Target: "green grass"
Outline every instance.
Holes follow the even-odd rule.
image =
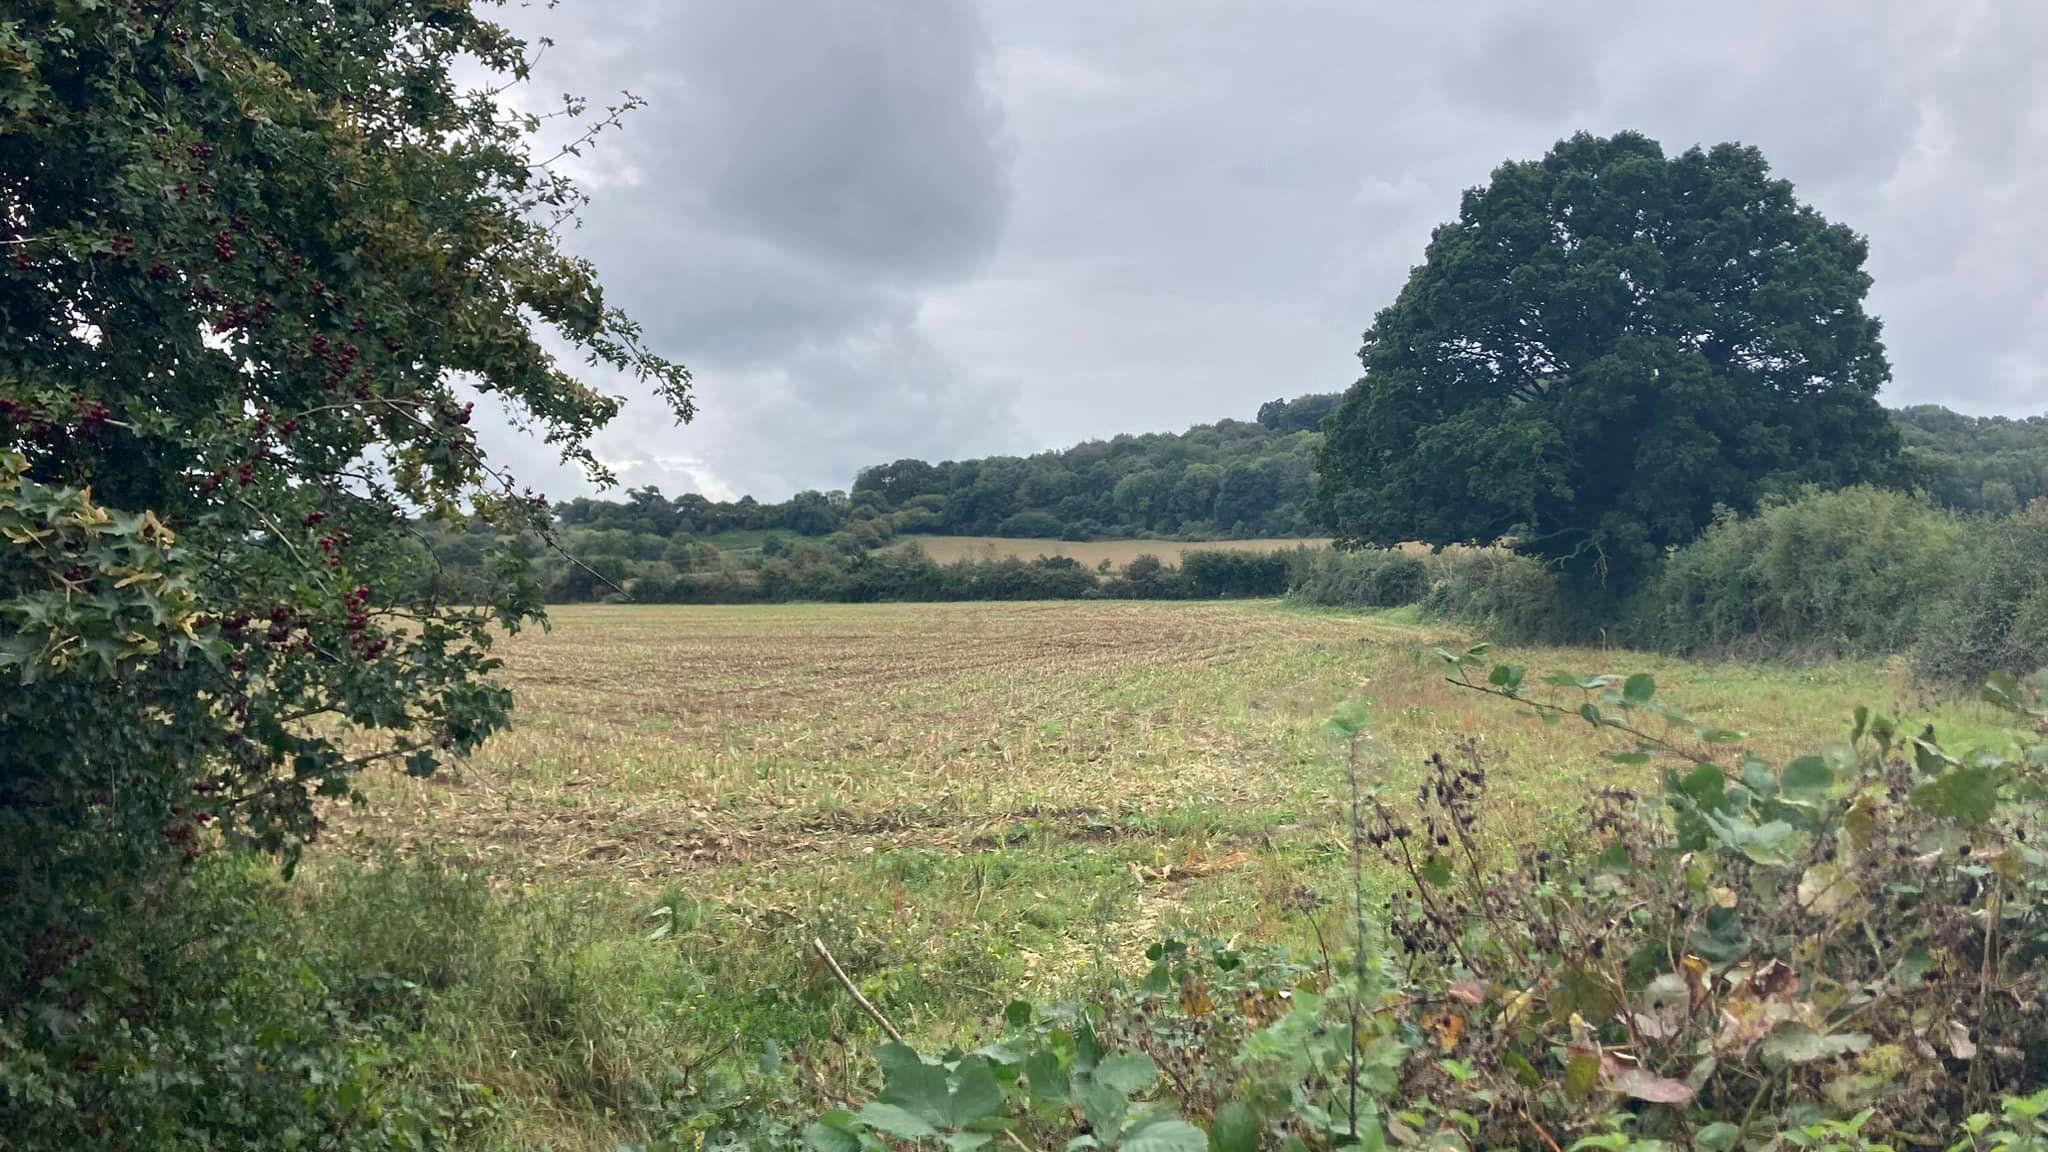
[[[494,972],[481,992],[450,992],[434,1046],[436,1074],[489,1084],[513,1107],[506,1142],[604,1149],[642,1132],[617,1087],[653,1069],[727,1050],[734,1035],[807,1053],[828,1096],[858,1076],[872,1026],[806,952],[812,935],[824,938],[865,993],[910,1034],[942,1039],[975,1035],[1012,996],[1067,993],[1131,968],[1148,942],[1173,933],[1305,947],[1307,926],[1283,910],[1297,889],[1337,890],[1345,861],[1344,768],[1323,727],[1344,700],[1372,702],[1368,781],[1396,798],[1413,793],[1424,756],[1472,744],[1495,781],[1486,829],[1503,851],[1566,829],[1590,787],[1631,779],[1583,725],[1545,726],[1503,704],[1448,685],[1428,648],[1470,639],[1402,611],[1367,617],[1266,603],[1111,603],[558,609],[552,633],[523,636],[506,648],[521,721],[449,782],[378,781],[301,894],[309,908],[340,910],[360,871],[342,857],[455,852],[501,893],[489,910],[505,956],[545,957],[505,968],[544,975],[558,1012],[512,1011],[539,1002],[511,976]],[[1958,745],[1994,732],[1988,709],[1922,698],[1899,670],[1869,661],[1796,668],[1571,649],[1500,650],[1535,671],[1651,671],[1666,696],[1699,719],[1751,730],[1753,750],[1780,759],[1842,737],[1854,703],[1934,721]],[[590,1059],[559,1067],[551,1055],[573,1040]],[[545,1035],[560,1014],[571,1041]]]

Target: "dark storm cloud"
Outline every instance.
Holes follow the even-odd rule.
[[[537,90],[634,88],[655,103],[581,168],[596,182],[588,226],[572,240],[662,345],[698,368],[706,414],[698,425],[670,431],[641,404],[600,445],[636,481],[719,485],[777,497],[798,486],[843,486],[857,466],[902,455],[958,456],[1250,414],[1262,399],[1348,385],[1359,335],[1420,259],[1430,231],[1502,159],[1536,156],[1568,132],[1641,129],[1675,150],[1730,139],[1758,145],[1811,204],[1871,236],[1874,295],[1896,371],[1889,402],[1937,401],[1975,412],[2037,412],[2048,406],[2048,129],[2048,5],[1738,1],[1714,6],[1606,2],[1371,4],[1285,0],[988,0],[984,3],[670,3],[665,0],[588,0],[520,18],[557,36]]]

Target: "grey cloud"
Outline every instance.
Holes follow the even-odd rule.
[[[858,466],[902,455],[963,456],[1250,414],[1262,399],[1348,385],[1359,335],[1421,257],[1431,229],[1503,159],[1536,156],[1572,130],[1642,129],[1673,149],[1730,139],[1758,145],[1810,203],[1871,236],[1874,297],[1897,372],[1886,399],[2017,413],[2048,409],[2048,230],[2037,225],[2048,182],[2048,7],[2033,4],[1738,0],[1712,9],[1603,0],[1357,4],[1328,0],[984,0],[979,4],[590,0],[532,17],[557,35],[538,90],[635,88],[655,103],[598,153],[589,226],[571,238],[660,344],[698,369],[705,415],[696,426],[669,431],[640,404],[598,447],[636,472],[778,496],[797,486],[843,486]]]
[[[596,262],[610,299],[641,320],[652,343],[688,363],[698,379],[699,421],[671,429],[657,405],[631,382],[597,381],[628,399],[626,415],[593,445],[626,484],[661,483],[670,491],[730,488],[773,496],[801,486],[841,487],[878,453],[930,452],[937,429],[995,448],[1007,445],[1004,401],[976,372],[931,345],[915,318],[923,296],[984,264],[999,242],[1009,201],[1009,159],[1001,114],[989,91],[990,46],[978,11],[965,3],[797,2],[766,4],[605,0],[508,14],[522,33],[551,39],[531,87],[534,92],[632,90],[649,104],[573,164],[593,198],[566,246]],[[581,491],[586,485],[531,447],[494,434],[486,442],[558,492]],[[993,410],[994,420],[962,422],[954,413]]]

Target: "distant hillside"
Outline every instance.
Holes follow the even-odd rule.
[[[615,584],[639,582],[643,590],[744,567],[750,573],[773,561],[798,567],[822,557],[856,558],[901,536],[1002,537],[1016,540],[1241,539],[1320,536],[1308,510],[1320,424],[1338,402],[1336,393],[1266,403],[1253,421],[1224,420],[1175,433],[1123,435],[1023,457],[995,457],[935,463],[905,459],[864,469],[847,492],[801,492],[784,502],[715,502],[694,494],[670,498],[652,487],[631,489],[621,501],[573,500],[558,509],[564,551],[540,554],[538,576],[551,601],[588,600]],[[1893,412],[1908,449],[1912,478],[1942,504],[1961,511],[2007,511],[2048,495],[2048,419],[1974,418],[1929,405]],[[478,524],[424,526],[443,575],[465,582],[481,578],[496,529]],[[1137,550],[1169,555],[1171,547],[1142,547]]]
[[[1938,503],[1961,510],[2007,512],[2048,495],[2048,415],[2021,419],[1965,416],[1936,405],[1920,405],[1892,411],[1916,468],[1918,481]]]
[[[646,537],[753,537],[775,532],[821,538],[865,520],[886,535],[903,534],[1088,539],[1162,536],[1195,539],[1291,537],[1319,534],[1307,508],[1320,423],[1340,398],[1332,392],[1264,403],[1253,421],[1227,419],[1175,433],[1121,435],[1027,456],[998,456],[934,463],[909,458],[861,470],[849,492],[803,492],[782,503],[711,501],[693,494],[670,499],[651,488],[630,490],[624,501],[574,500],[560,510],[564,526]],[[1936,406],[1913,406],[1892,413],[1906,441],[1916,481],[1943,505],[1960,510],[2007,511],[2048,494],[2048,418],[1970,417]]]

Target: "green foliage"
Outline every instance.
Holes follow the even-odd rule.
[[[1832,492],[1806,491],[1798,499],[1770,504],[1752,517],[1722,517],[1698,540],[1674,552],[1633,604],[1632,639],[1660,649],[1681,652],[1751,649],[1862,654],[1890,652],[1919,634],[1929,614],[1951,592],[1967,532],[1962,522],[1913,496],[1863,487]]]
[[[1472,625],[1505,642],[1572,641],[1598,637],[1597,605],[1589,606],[1572,598],[1556,572],[1535,559],[1491,549],[1449,550],[1433,558],[1431,580],[1420,605],[1427,615]]]
[[[336,867],[287,885],[256,859],[221,853],[196,861],[186,883],[114,927],[63,978],[71,1007],[0,1024],[0,1128],[22,1148],[160,1149],[185,1147],[378,1149],[529,1148],[533,1132],[590,1132],[588,1146],[609,1147],[622,1138],[689,1147],[796,1146],[790,1071],[755,1041],[726,1061],[737,1019],[752,1033],[799,1034],[763,1009],[771,984],[795,978],[800,965],[754,969],[754,999],[719,1012],[677,1010],[683,1001],[702,998],[672,936],[648,941],[644,922],[614,901],[507,894],[464,867],[429,860]],[[119,1014],[102,1010],[114,989],[139,992]]]
[[[525,554],[486,542],[461,593],[440,581],[410,522],[469,512],[503,530],[549,533],[543,502],[515,489],[478,454],[466,395],[503,407],[603,477],[585,444],[618,405],[565,374],[543,340],[648,384],[688,419],[689,374],[640,346],[636,326],[605,304],[590,268],[555,249],[553,233],[578,207],[576,190],[532,153],[539,118],[464,92],[485,76],[524,78],[526,46],[463,5],[239,2],[126,5],[26,0],[0,14],[0,669],[0,1024],[8,1035],[9,1108],[61,1081],[55,1055],[83,1033],[109,1036],[100,1064],[133,1073],[86,1115],[101,1123],[157,1093],[187,1093],[192,1132],[155,1133],[165,1147],[274,1126],[284,1110],[208,1111],[209,1060],[262,1096],[309,1091],[291,1062],[318,1018],[269,1017],[237,999],[232,1020],[187,993],[199,971],[153,949],[115,979],[84,980],[103,942],[144,909],[174,906],[184,870],[221,839],[292,858],[320,830],[315,801],[349,796],[357,769],[386,762],[425,776],[506,723],[510,697],[491,682],[493,636],[541,617]],[[385,1107],[370,1086],[387,1060],[370,1043],[333,1052],[332,1089],[303,1101],[307,1124],[347,1127]],[[137,1028],[156,996],[184,1004],[164,1028]],[[572,149],[618,120],[611,108]]]
[[[1863,313],[1865,240],[1799,203],[1754,148],[1724,145],[1667,158],[1656,142],[1625,132],[1607,139],[1577,134],[1537,161],[1503,164],[1487,187],[1467,192],[1458,219],[1439,228],[1401,296],[1377,315],[1360,354],[1367,372],[1330,419],[1317,463],[1317,517],[1344,541],[1386,546],[1408,542],[1489,544],[1506,537],[1520,550],[1628,586],[1669,546],[1689,542],[1723,505],[1746,511],[1771,489],[1801,482],[1837,485],[1891,477],[1900,445],[1874,396],[1889,374],[1875,320]]]
[[[933,1065],[883,1053],[889,1080],[876,1105],[831,1115],[811,1132],[813,1149],[867,1148],[875,1135],[975,1144],[1000,1131],[1028,1147],[1103,1147],[1130,1130],[1124,1096],[1158,1083],[1147,1116],[1183,1115],[1191,1129],[1144,1128],[1215,1152],[1308,1147],[1826,1149],[1859,1152],[1953,1140],[1952,1151],[2044,1146],[2037,1054],[2048,1040],[2030,998],[2048,971],[2048,929],[2036,912],[2048,890],[2048,857],[2038,851],[2048,747],[2040,744],[2041,688],[2003,680],[1986,698],[2015,714],[2009,739],[1959,753],[1893,719],[1858,708],[1846,743],[1776,762],[1744,748],[1743,734],[1686,717],[1647,675],[1540,675],[1488,660],[1484,644],[1441,654],[1456,685],[1501,698],[1547,721],[1589,724],[1617,762],[1665,766],[1658,795],[1608,788],[1589,793],[1587,816],[1551,844],[1501,845],[1487,833],[1489,770],[1475,741],[1431,761],[1413,800],[1368,793],[1352,817],[1353,841],[1401,878],[1348,937],[1311,890],[1289,899],[1324,948],[1316,961],[1171,938],[1149,949],[1147,975],[1079,1008],[1009,1007],[1010,1040]],[[1332,726],[1354,756],[1371,721],[1351,707]],[[952,1103],[985,1073],[1004,1089],[961,1112]],[[1127,1079],[1110,1077],[1106,1049],[1138,1056]],[[1089,1060],[1115,1094],[1087,1095]],[[1043,1042],[1078,1019],[1087,1030]]]
[[[1954,585],[1945,600],[1928,613],[1929,623],[1913,652],[1915,668],[1932,679],[1973,684],[1998,671],[2025,674],[2048,666],[2048,501],[2038,501],[2012,517],[1980,520],[1969,526]]]
[[[1374,608],[1396,607],[1419,602],[1427,592],[1431,577],[1430,563],[1422,557],[1393,549],[1328,549],[1314,554],[1293,594],[1305,603],[1337,607]]]
[[[2007,514],[2048,495],[2048,417],[1972,417],[1932,405],[1917,405],[1893,411],[1893,420],[1903,437],[1913,482],[1924,487],[1939,505],[1958,510]]]
[[[1089,1009],[1067,1006],[1044,1012],[1016,1002],[1007,1016],[1012,1029],[1001,1041],[967,1054],[954,1050],[932,1061],[901,1044],[886,1045],[875,1054],[886,1075],[881,1092],[857,1111],[832,1110],[805,1129],[805,1142],[816,1152],[850,1152],[887,1147],[881,1137],[910,1141],[934,1140],[957,1152],[968,1152],[1002,1138],[1036,1148],[1078,1118],[1085,1127],[1080,1146],[1135,1152],[1207,1152],[1205,1133],[1145,1099],[1153,1094],[1160,1074],[1152,1058],[1141,1053],[1107,1054]]]
[[[1205,599],[1232,597],[1270,597],[1285,594],[1313,554],[1308,549],[1278,550],[1263,553],[1243,550],[1208,550],[1192,549],[1182,553],[1179,571],[1191,597]]]

